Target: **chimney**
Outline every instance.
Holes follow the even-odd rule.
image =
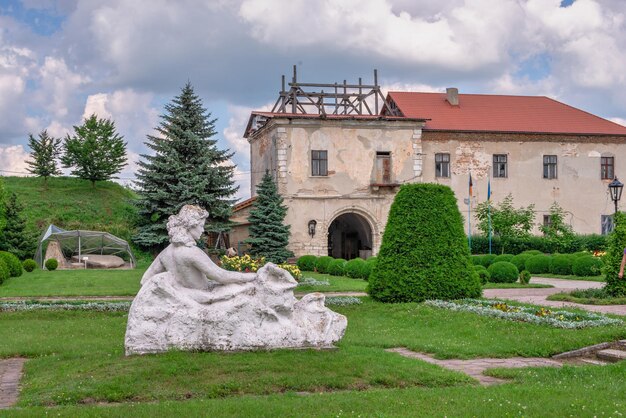
[[[446,91],[446,98],[449,103],[453,106],[459,106],[458,89],[459,88],[447,88]]]

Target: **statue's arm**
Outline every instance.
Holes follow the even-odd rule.
[[[164,272],[165,270],[161,262],[161,254],[159,254],[152,263],[146,271],[142,277],[141,281],[141,285],[142,285],[151,277],[157,274]]]
[[[212,262],[208,256],[198,249],[199,254],[194,254],[193,260],[195,267],[199,270],[209,279],[222,284],[240,283],[244,283],[252,281],[256,278],[256,273],[244,273],[224,270]]]

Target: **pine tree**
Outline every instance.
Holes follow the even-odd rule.
[[[107,119],[100,119],[94,114],[85,120],[82,125],[73,127],[75,132],[73,136],[67,135],[63,146],[64,153],[60,160],[66,168],[74,167],[72,174],[84,179],[90,180],[95,188],[95,182],[114,178],[115,174],[119,173],[126,164],[126,144],[121,136],[117,134],[113,120]]]
[[[15,193],[11,193],[4,203],[4,213],[5,221],[3,229],[0,233],[0,250],[9,252],[21,259],[31,257],[34,252],[32,237],[27,237],[25,233],[26,222],[22,214],[23,207],[18,201]]]
[[[209,229],[214,231],[226,229],[234,201],[232,197],[238,188],[234,186],[233,176],[234,166],[225,164],[234,155],[228,150],[221,150],[217,148],[215,125],[216,119],[211,119],[211,114],[204,108],[201,99],[195,94],[192,85],[188,82],[177,97],[165,106],[166,113],[161,116],[162,121],[156,129],[159,135],[148,135],[145,144],[154,151],[154,155],[142,155],[137,175],[140,197],[137,204],[140,221],[139,231],[133,240],[142,247],[154,250],[162,249],[168,242],[166,224],[168,217],[176,213],[186,204],[194,204],[205,208],[209,213]]]
[[[276,184],[272,177],[267,170],[257,188],[257,193],[256,200],[248,218],[250,223],[249,230],[250,237],[246,241],[251,247],[250,253],[255,256],[263,256],[268,261],[275,263],[284,263],[288,258],[293,256],[293,253],[286,248],[288,244],[290,235],[290,225],[284,225],[284,219],[288,210],[283,204],[283,199],[278,192]]]
[[[61,152],[61,139],[52,137],[48,135],[47,130],[43,130],[38,135],[39,139],[37,139],[31,134],[29,134],[29,146],[31,149],[31,156],[32,160],[27,160],[26,163],[31,167],[26,169],[31,173],[44,178],[44,184],[47,185],[47,178],[61,173],[57,166],[57,160]]]

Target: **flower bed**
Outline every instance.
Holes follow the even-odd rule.
[[[349,296],[331,296],[325,298],[325,305],[345,306],[362,304],[362,302],[360,298]]]
[[[89,302],[83,303],[53,302],[39,302],[19,301],[17,302],[4,302],[0,303],[0,312],[30,311],[33,310],[68,310],[91,311],[105,311],[109,312],[118,311],[128,311],[132,302],[128,301],[114,302]]]
[[[620,325],[624,322],[618,319],[613,319],[600,314],[590,313],[576,313],[565,311],[555,311],[542,307],[529,307],[510,305],[506,301],[498,300],[465,299],[457,301],[449,302],[439,300],[434,300],[426,301],[425,304],[436,307],[458,311],[471,312],[481,315],[490,316],[503,319],[548,325],[559,328],[572,329],[610,325]]]
[[[257,272],[259,268],[265,265],[266,261],[264,257],[261,257],[257,259],[253,259],[251,256],[246,254],[247,255],[230,257],[225,255],[221,257],[221,267],[229,271],[250,272]],[[302,278],[302,274],[300,270],[296,265],[292,265],[285,263],[279,264],[277,266],[289,272],[296,280],[300,280]]]
[[[309,277],[305,277],[299,282],[298,286],[330,286],[330,282],[327,280],[317,280],[314,278]]]

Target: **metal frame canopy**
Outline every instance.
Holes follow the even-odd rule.
[[[54,240],[58,242],[64,254],[71,253],[72,255],[77,255],[80,260],[83,254],[119,255],[127,253],[132,268],[136,267],[136,260],[127,241],[117,237],[109,233],[100,231],[76,230],[64,230],[53,225],[49,225],[45,232],[41,235],[35,256],[35,260],[40,267],[43,268],[43,251],[45,243]]]

